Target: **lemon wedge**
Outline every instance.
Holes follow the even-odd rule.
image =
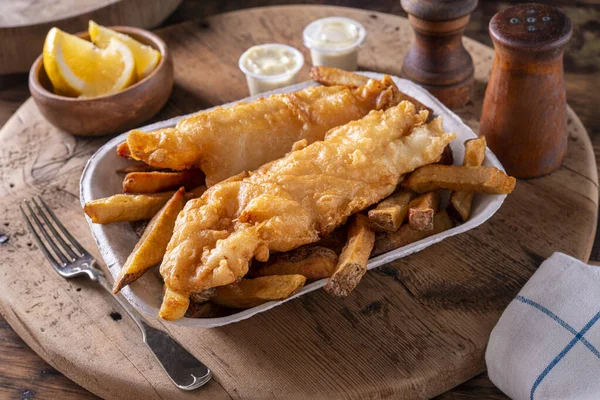
[[[113,93],[121,90],[135,82],[136,75],[134,58],[130,49],[120,40],[112,38],[105,49],[99,49],[90,42],[73,35],[64,32],[56,28],[52,28],[46,38],[43,51],[43,63],[47,74],[54,87],[55,93],[60,95],[93,97]]]
[[[136,66],[136,71],[138,79],[142,79],[150,74],[158,64],[161,58],[160,52],[151,47],[141,43],[129,36],[115,31],[97,24],[93,21],[89,21],[89,32],[92,42],[97,46],[101,48],[105,48],[109,45],[111,38],[115,38],[121,41],[130,49],[133,54]]]

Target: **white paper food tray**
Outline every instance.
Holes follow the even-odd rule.
[[[110,196],[122,192],[122,178],[115,171],[131,164],[131,162],[116,155],[116,146],[125,140],[126,132],[109,141],[90,158],[83,172],[80,183],[80,198],[82,206],[89,201]],[[481,195],[475,197],[470,219],[465,223],[443,232],[371,259],[367,268],[371,269],[419,251],[444,239],[475,228],[491,217],[499,208],[505,199],[506,195]],[[112,275],[116,277],[138,239],[132,228],[130,223],[124,222],[104,225],[94,224],[86,217],[101,254]],[[458,133],[458,138],[451,143],[455,164],[462,165],[464,154],[463,141],[477,137],[470,128],[463,123],[461,119],[425,90],[410,81],[393,77],[400,90],[415,98],[433,109],[435,114],[443,116],[443,123],[445,131]],[[162,284],[154,271],[150,271],[137,281],[123,289],[122,293],[133,306],[143,313],[152,317],[157,317],[162,297]],[[210,328],[229,324],[242,320],[318,289],[325,285],[328,279],[322,279],[306,286],[294,296],[281,301],[272,301],[225,317],[199,319],[185,318],[172,322],[179,325],[202,328]],[[249,97],[239,101],[251,101],[259,97],[274,93],[280,93],[296,91],[317,83],[309,81],[257,96]],[[140,128],[147,131],[174,126],[184,115]],[[484,165],[503,169],[502,165],[488,148]],[[384,74],[365,72],[361,74],[380,80]],[[236,103],[225,104],[225,108]]]

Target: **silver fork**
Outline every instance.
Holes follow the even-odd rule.
[[[97,282],[107,291],[112,294],[112,289],[103,272],[95,267],[96,262],[92,257],[73,237],[41,198],[37,197],[30,201],[26,200],[19,206],[27,224],[39,248],[56,271],[66,279],[84,275]],[[112,295],[142,331],[143,340],[161,366],[176,386],[183,390],[192,390],[202,386],[212,378],[211,370],[198,360],[179,343],[166,333],[147,324],[143,317],[120,295]],[[23,203],[29,212],[24,211]]]

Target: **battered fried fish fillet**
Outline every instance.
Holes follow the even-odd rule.
[[[143,161],[154,167],[180,170],[197,167],[203,170],[206,176],[206,184],[210,186],[240,172],[254,170],[267,162],[282,157],[291,150],[295,142],[306,139],[309,144],[322,139],[329,129],[363,117],[373,109],[385,109],[399,103],[398,90],[390,76],[385,76],[381,81],[369,80],[365,85],[355,88],[340,86],[327,87],[323,86],[311,87],[293,93],[277,94],[248,103],[240,103],[228,108],[219,107],[213,110],[196,114],[180,121],[176,127],[149,132],[134,130],[127,135],[127,145],[132,158]]]
[[[260,261],[267,261],[270,251],[284,252],[315,241],[331,232],[351,215],[385,198],[393,192],[403,175],[421,166],[438,160],[444,148],[456,135],[443,132],[440,118],[426,125],[427,111],[416,113],[413,103],[403,102],[385,111],[373,111],[364,118],[330,130],[324,139],[263,166],[248,177],[241,176],[213,186],[201,197],[190,201],[178,217],[173,235],[160,269],[168,290],[184,295],[235,282],[247,273],[249,262],[253,257]],[[172,313],[166,298],[158,316],[174,319],[186,312]]]

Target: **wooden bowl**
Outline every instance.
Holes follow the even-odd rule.
[[[123,132],[141,125],[145,121],[151,118],[164,106],[170,95],[173,85],[173,67],[172,60],[166,45],[158,36],[150,32],[139,28],[117,26],[110,28],[126,34],[137,40],[158,50],[162,55],[161,60],[152,73],[140,81],[122,91],[109,95],[82,99],[57,95],[53,93],[52,85],[43,67],[42,54],[38,57],[31,67],[29,77],[29,86],[30,92],[43,116],[53,125],[75,135],[86,136],[98,136]],[[77,35],[89,40],[89,34],[85,32]]]

